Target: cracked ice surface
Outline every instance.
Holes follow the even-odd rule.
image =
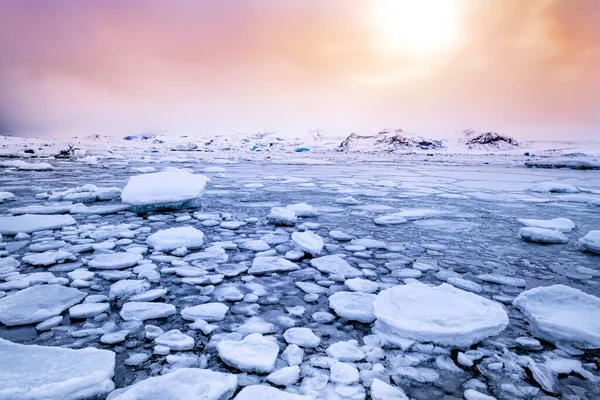
[[[128,163],[121,160],[95,164],[52,160],[52,171],[18,171],[0,177],[0,185],[16,197],[0,206],[0,278],[0,338],[28,346],[10,353],[23,378],[22,394],[32,382],[41,391],[49,381],[69,381],[54,398],[92,398],[93,393],[103,396],[117,386],[110,399],[149,398],[209,398],[387,399],[394,398],[545,399],[548,393],[599,399],[597,360],[598,333],[595,318],[599,311],[600,257],[595,254],[600,218],[596,204],[600,198],[600,177],[597,171],[535,170],[506,165],[497,157],[488,166],[465,158],[439,163],[412,161],[294,165],[244,162],[216,168],[196,161],[140,160],[133,156]],[[154,212],[151,200],[134,214],[116,198],[83,198],[78,189],[93,182],[98,193],[126,186],[130,176],[171,167],[211,177],[206,186],[195,181],[183,194],[157,198],[161,205],[194,205],[201,193],[201,207]],[[34,361],[56,347],[66,349],[98,348],[108,353],[89,353],[85,359],[58,352],[56,356],[96,366],[97,375],[90,374],[89,393],[78,388],[76,369],[45,374]],[[520,239],[522,226],[553,230],[551,238],[566,236],[566,243],[547,245]],[[386,312],[383,335],[378,314],[382,303]],[[0,380],[0,393],[14,389],[13,384]],[[456,287],[440,295],[434,290],[444,284]],[[559,284],[578,290],[537,289]],[[56,194],[78,193],[70,202]],[[428,289],[405,291],[426,283]]]

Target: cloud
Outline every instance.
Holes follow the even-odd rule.
[[[175,3],[153,0],[87,2],[6,0],[0,3],[0,120],[15,133],[56,134],[127,133],[151,130],[216,133],[267,130],[304,132],[317,126],[331,131],[374,130],[388,126],[449,135],[467,127],[502,130],[520,137],[555,138],[599,138],[600,68],[600,7],[595,0],[455,0],[461,9],[461,41],[451,51],[421,58],[409,53],[387,54],[373,49],[374,34],[365,19],[372,3],[355,0],[277,0],[183,1]]]

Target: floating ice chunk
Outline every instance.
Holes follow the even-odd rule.
[[[284,272],[296,270],[301,269],[298,265],[284,258],[278,257],[255,257],[253,261],[252,266],[248,271],[249,274],[256,275],[271,273],[276,272]]]
[[[9,192],[0,192],[0,204],[1,204],[7,201],[14,201],[16,200],[16,196],[13,193]]]
[[[563,341],[572,342],[577,345],[586,348],[600,348],[600,299],[576,289],[563,285],[555,285],[551,286],[534,288],[523,292],[514,300],[513,305],[521,310],[527,319],[534,334],[541,338],[552,342]]]
[[[202,195],[208,180],[207,176],[193,174],[183,170],[173,169],[173,170],[134,176],[130,177],[128,182],[121,195],[122,203],[131,205],[133,210],[137,212],[144,212],[152,210],[165,209],[175,209],[184,208],[197,205],[199,199]]]
[[[30,233],[38,231],[60,229],[64,227],[76,224],[75,219],[69,215],[44,215],[24,214],[24,215],[5,217],[0,217],[0,234],[11,235],[15,235],[19,233]]]
[[[568,243],[568,238],[564,234],[558,231],[553,229],[549,229],[533,227],[524,227],[526,228],[521,228],[519,232],[522,239],[526,241],[531,242],[545,244],[559,244]]]
[[[25,325],[40,322],[61,314],[65,310],[76,304],[80,303],[87,294],[77,289],[56,285],[38,285],[21,290],[14,294],[0,298],[0,322],[8,326]]]
[[[248,386],[241,390],[234,400],[308,400],[313,400],[313,397],[286,392],[269,386],[261,385],[251,385],[253,386]]]
[[[303,232],[296,232],[292,233],[291,237],[293,243],[297,249],[305,252],[315,256],[319,255],[323,249],[324,243],[323,239],[318,235],[308,230]]]
[[[432,287],[419,283],[412,283],[405,285],[392,287],[379,293],[373,304],[374,313],[377,318],[374,329],[383,338],[392,342],[396,338],[412,339],[424,342],[431,342],[442,345],[461,347],[467,347],[484,339],[502,332],[508,324],[508,316],[500,304],[469,292],[464,291],[447,284]]]
[[[333,230],[329,232],[329,235],[336,240],[341,241],[349,241],[355,238],[351,235],[347,234],[344,232],[337,230]]]
[[[142,292],[133,296],[129,298],[130,301],[137,302],[147,302],[155,300],[165,295],[169,290],[161,288],[156,288]]]
[[[151,377],[124,388],[116,390],[108,396],[106,400],[206,400],[229,400],[237,388],[238,379],[236,375],[212,371],[207,369],[189,368],[179,368],[167,374]]]
[[[335,200],[335,203],[339,204],[348,205],[357,205],[362,203],[351,196],[348,196],[346,197],[339,198]]]
[[[64,241],[60,240],[47,240],[49,241],[44,241],[39,243],[35,243],[30,245],[29,250],[33,252],[42,252],[50,250],[55,250],[63,247],[67,245],[68,244]]]
[[[465,400],[497,400],[496,398],[482,393],[473,389],[469,389],[465,390],[464,395]]]
[[[335,383],[345,385],[350,385],[358,382],[359,378],[359,374],[357,368],[352,364],[341,362],[335,362],[330,368],[330,380]]]
[[[534,192],[545,193],[575,193],[580,192],[578,188],[572,185],[558,182],[542,182],[544,183],[535,184],[530,190]]]
[[[378,379],[374,379],[371,385],[371,396],[372,400],[409,400],[405,393],[401,388],[392,386]]]
[[[72,205],[68,211],[72,214],[95,215],[104,215],[117,213],[123,211],[129,210],[130,209],[129,205],[123,204],[96,205],[87,206],[81,203]]]
[[[457,277],[448,277],[447,282],[448,283],[460,289],[466,290],[471,292],[478,293],[483,290],[482,286],[475,282],[465,279]]]
[[[579,241],[585,250],[595,254],[600,254],[600,230],[594,230],[589,232],[583,237]]]
[[[342,341],[331,344],[326,350],[327,355],[337,360],[344,362],[355,362],[363,360],[365,356],[364,352],[359,349],[356,344],[356,341]]]
[[[306,203],[299,203],[295,204],[289,205],[285,208],[294,212],[297,217],[309,218],[312,217],[317,217],[319,214],[316,208]]]
[[[358,292],[369,293],[373,293],[378,290],[379,286],[377,283],[366,279],[358,278],[351,279],[346,279],[345,284],[351,291]]]
[[[408,222],[408,220],[398,213],[396,214],[390,214],[377,217],[373,219],[373,222],[377,225],[396,225],[403,224]]]
[[[120,280],[110,286],[109,293],[109,299],[114,300],[118,298],[123,299],[130,297],[143,292],[150,288],[150,283],[144,280]]]
[[[285,226],[296,226],[297,217],[294,211],[285,208],[279,207],[272,208],[270,214],[266,217],[270,224]]]
[[[526,287],[526,282],[524,279],[511,277],[499,274],[482,274],[477,277],[486,282],[494,283],[499,284],[510,286],[519,287]]]
[[[185,226],[183,227],[177,227],[158,231],[148,237],[146,243],[158,251],[171,251],[181,247],[184,247],[188,249],[196,249],[201,247],[203,243],[204,235],[202,232],[195,228],[190,226]]]
[[[432,209],[410,209],[394,214],[400,217],[402,217],[410,221],[417,220],[434,217],[448,214],[447,211]]]
[[[551,229],[563,232],[569,232],[573,230],[576,226],[570,219],[564,218],[556,218],[548,220],[528,219],[519,219],[518,222],[527,227],[534,227],[538,228]]]
[[[265,241],[258,239],[260,240],[251,240],[244,242],[239,245],[239,248],[246,250],[257,252],[265,251],[270,249],[270,246]]]
[[[189,321],[194,321],[200,319],[209,322],[220,321],[224,320],[229,308],[228,306],[222,303],[206,303],[202,304],[183,308],[181,312],[182,318]]]
[[[22,258],[22,262],[36,266],[48,266],[52,265],[69,260],[70,261],[75,261],[76,257],[69,252],[63,251],[46,251],[46,252],[27,255]]]
[[[387,247],[386,243],[382,241],[371,239],[353,239],[350,244],[353,245],[362,246],[368,249],[382,249]]]
[[[366,323],[370,323],[374,321],[375,317],[372,304],[376,297],[375,295],[361,292],[347,292],[341,291],[335,293],[329,297],[329,305],[335,312],[339,316],[348,320]]]
[[[78,319],[84,319],[93,317],[109,310],[110,306],[108,303],[84,303],[73,306],[69,310],[69,314],[71,318]]]
[[[364,274],[359,270],[351,266],[344,260],[338,256],[334,255],[325,256],[312,259],[310,263],[313,267],[322,272],[342,276],[346,278],[353,278],[362,276]]]
[[[316,347],[321,343],[321,339],[313,333],[311,329],[302,327],[295,327],[289,329],[285,331],[283,336],[287,343],[297,345],[301,347]]]
[[[131,252],[120,252],[116,253],[102,254],[95,257],[88,263],[88,266],[92,268],[105,270],[122,269],[129,268],[135,265],[144,258],[142,255]]]
[[[267,380],[272,383],[279,386],[289,386],[295,384],[298,380],[300,376],[300,368],[297,366],[288,366],[280,369],[272,373],[267,376]]]
[[[162,345],[168,347],[172,350],[179,351],[185,351],[193,349],[194,345],[194,339],[191,337],[182,333],[182,332],[176,329],[174,329],[163,333],[154,340],[158,345]]]
[[[104,397],[115,388],[112,379],[114,374],[115,360],[115,354],[111,351],[89,348],[77,350],[58,347],[52,347],[33,345],[23,345],[0,339],[0,353],[2,357],[0,364],[0,398],[15,400],[23,399],[68,400],[75,400],[100,397]]]
[[[269,373],[273,368],[279,352],[279,347],[275,342],[264,337],[260,334],[249,334],[242,341],[222,340],[217,344],[217,348],[219,356],[225,363],[242,371],[248,372]]]
[[[174,305],[162,303],[140,302],[127,302],[121,307],[120,316],[126,321],[144,321],[150,319],[165,318],[176,313],[176,309]]]

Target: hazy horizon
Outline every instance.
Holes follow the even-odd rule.
[[[332,0],[325,2],[314,0],[276,0],[184,1],[173,3],[156,0],[109,1],[30,1],[6,0],[0,3],[0,132],[32,136],[87,136],[93,134],[123,135],[156,132],[219,134],[270,131],[297,136],[319,128],[327,135],[343,136],[352,132],[373,134],[387,127],[426,136],[454,138],[464,129],[501,132],[521,140],[600,140],[600,3],[594,0],[423,0],[420,7],[407,0]]]

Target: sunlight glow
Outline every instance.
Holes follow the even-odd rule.
[[[408,52],[412,55],[430,55],[442,52],[450,49],[457,44],[460,28],[458,0],[376,0],[371,13],[370,21],[374,34],[374,43],[377,50],[394,55]]]

